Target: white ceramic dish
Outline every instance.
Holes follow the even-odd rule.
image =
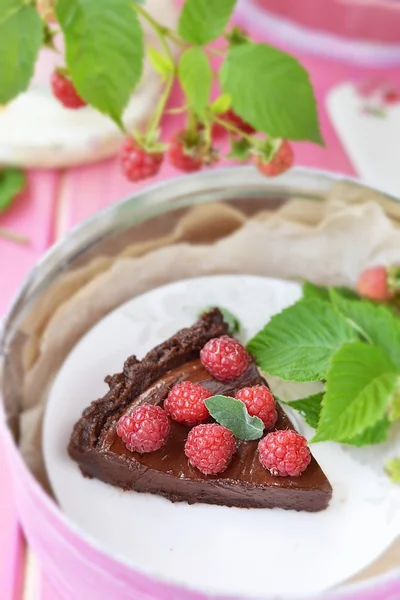
[[[68,457],[66,449],[73,425],[89,402],[105,393],[104,375],[119,371],[127,356],[134,353],[140,358],[150,349],[183,327],[193,323],[201,309],[212,304],[226,307],[238,316],[244,327],[243,337],[248,340],[275,314],[298,299],[301,293],[299,284],[259,277],[226,275],[200,278],[174,283],[151,291],[123,305],[102,320],[82,338],[63,364],[50,391],[44,425],[43,443],[47,470],[56,496],[64,512],[84,534],[95,539],[112,554],[135,566],[181,584],[210,593],[242,594],[261,596],[268,580],[268,592],[283,598],[295,593],[304,598],[344,581],[375,560],[391,543],[400,532],[400,491],[390,486],[378,460],[373,468],[367,463],[368,453],[349,451],[336,444],[329,443],[313,445],[312,450],[333,485],[333,498],[327,510],[317,514],[299,513],[293,511],[227,508],[221,506],[174,504],[161,497],[122,491],[96,480],[85,479],[74,462]],[[314,390],[316,384],[292,385],[269,379],[274,391],[283,399],[292,399],[306,395]],[[301,433],[308,435],[311,431],[299,416],[290,414]]]

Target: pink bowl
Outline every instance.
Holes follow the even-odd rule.
[[[60,510],[57,505],[36,480],[26,465],[7,423],[8,419],[6,408],[17,402],[19,378],[11,379],[19,363],[19,355],[14,349],[14,343],[21,334],[19,327],[21,321],[31,309],[36,299],[62,274],[73,268],[73,261],[79,257],[80,265],[101,251],[105,240],[119,234],[112,243],[124,245],[124,234],[142,230],[143,222],[159,227],[161,222],[173,221],[170,211],[196,203],[226,199],[246,202],[249,198],[271,208],[278,198],[285,199],[292,195],[311,192],[317,197],[337,180],[334,176],[312,171],[297,169],[282,177],[278,183],[265,179],[251,168],[222,169],[189,176],[148,188],[136,195],[103,211],[77,228],[46,254],[24,283],[5,320],[1,342],[2,362],[1,366],[3,402],[0,409],[0,434],[4,437],[7,454],[13,476],[14,494],[21,523],[29,543],[38,557],[46,577],[64,600],[84,599],[111,600],[237,600],[232,597],[210,594],[188,589],[175,582],[161,581],[150,573],[144,573],[111,555],[94,540],[83,534]],[[315,600],[331,599],[338,600],[398,600],[400,596],[400,575],[397,571],[359,585],[346,586],[315,596]],[[272,600],[266,588],[264,600]]]

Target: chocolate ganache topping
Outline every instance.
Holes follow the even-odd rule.
[[[280,477],[271,475],[261,464],[258,457],[257,441],[238,441],[237,451],[227,469],[217,475],[205,475],[189,464],[183,449],[190,428],[171,420],[171,430],[167,442],[159,450],[144,454],[129,451],[116,431],[119,418],[145,402],[162,406],[172,386],[186,380],[201,384],[214,395],[234,396],[237,391],[245,386],[267,385],[253,361],[239,378],[228,382],[222,382],[213,378],[200,362],[200,351],[208,340],[228,334],[228,327],[218,309],[213,309],[202,316],[192,327],[184,329],[148,353],[142,361],[131,355],[125,363],[123,372],[106,378],[110,389],[104,397],[93,402],[85,411],[73,430],[68,448],[70,456],[78,463],[83,474],[125,489],[158,494],[172,501],[185,501],[191,504],[199,502],[249,508],[279,508],[318,512],[326,508],[332,495],[331,485],[314,458],[299,477]],[[273,429],[295,429],[281,407],[277,404],[278,420]]]

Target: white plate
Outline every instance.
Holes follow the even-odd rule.
[[[328,510],[315,514],[275,509],[242,509],[200,504],[172,503],[161,497],[122,491],[96,480],[85,479],[74,462],[67,455],[66,448],[73,425],[88,404],[106,392],[104,375],[119,371],[128,355],[135,353],[139,357],[182,327],[192,324],[203,307],[211,305],[226,307],[238,316],[245,328],[244,338],[252,336],[276,313],[297,300],[301,294],[300,287],[294,283],[258,277],[229,275],[199,278],[170,284],[133,299],[103,319],[74,348],[60,370],[51,389],[45,417],[43,439],[47,470],[55,494],[62,508],[84,533],[94,538],[112,555],[140,569],[164,579],[209,592],[260,596],[279,594],[283,598],[291,594],[305,597],[346,580],[375,559],[388,547],[400,531],[400,492],[388,483],[379,465],[372,468],[362,452],[350,452],[333,443],[316,444],[311,449],[333,485],[333,498]],[[287,399],[307,395],[316,385],[294,386],[271,379],[278,396]],[[301,432],[307,435],[311,431],[297,415],[295,421]]]

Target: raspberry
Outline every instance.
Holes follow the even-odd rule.
[[[311,454],[305,438],[292,430],[279,430],[268,434],[258,443],[259,459],[263,467],[268,470],[275,476],[288,476],[295,477],[300,475],[308,466],[311,460]]]
[[[121,168],[125,176],[131,181],[137,181],[151,177],[157,174],[163,161],[164,156],[163,152],[150,152],[138,144],[134,139],[127,137],[123,143],[120,152],[120,160]]]
[[[377,301],[387,301],[393,298],[394,294],[389,285],[389,274],[387,268],[383,266],[377,266],[365,270],[361,274],[357,283],[357,290],[361,296]]]
[[[203,165],[203,160],[201,155],[197,151],[196,145],[190,146],[185,140],[185,132],[182,131],[177,133],[172,137],[168,151],[169,162],[178,169],[185,172],[193,172],[201,169]]]
[[[226,381],[238,378],[246,371],[250,361],[250,356],[242,345],[236,340],[227,336],[220,336],[222,337],[212,339],[207,342],[200,352],[201,363],[214,378],[222,381]]]
[[[169,420],[164,410],[159,406],[146,403],[136,407],[131,413],[123,416],[119,419],[117,427],[117,433],[123,440],[128,450],[143,453],[152,452],[161,448],[165,443],[168,437],[170,430],[170,425]]]
[[[191,465],[195,467],[206,475],[219,473],[224,471],[229,464],[236,449],[236,444],[234,436],[231,431],[216,423],[208,424],[198,425],[189,432],[185,446],[185,453]]]
[[[293,165],[294,157],[293,149],[287,140],[283,140],[279,147],[273,155],[271,160],[267,161],[263,155],[257,155],[255,158],[255,164],[260,172],[268,177],[273,177],[283,173]]]
[[[226,113],[223,113],[220,117],[220,119],[232,124],[243,133],[250,135],[254,134],[256,131],[251,125],[247,123],[238,115],[230,108]]]
[[[246,406],[247,410],[250,415],[259,417],[263,422],[266,429],[271,429],[275,424],[277,420],[277,414],[275,400],[270,390],[265,386],[260,385],[256,386],[243,388],[236,393],[235,398],[242,401]]]
[[[209,412],[204,402],[204,400],[212,395],[207,389],[198,384],[193,383],[188,380],[174,386],[169,393],[164,403],[164,408],[167,414],[174,420],[180,423],[191,426],[206,421],[209,417]]]
[[[384,101],[388,104],[392,104],[399,103],[400,101],[400,92],[395,89],[392,88],[385,91],[383,97]]]
[[[56,70],[52,73],[51,84],[53,94],[61,103],[64,106],[71,109],[77,109],[86,106],[86,102],[79,96],[72,82],[69,78]]]

